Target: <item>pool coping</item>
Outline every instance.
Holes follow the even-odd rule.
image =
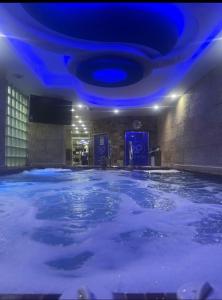
[[[104,168],[100,166],[90,165],[92,166],[74,166],[64,165],[60,166],[56,165],[51,165],[49,166],[45,165],[43,166],[37,166],[27,167],[29,166],[23,167],[0,167],[0,176],[3,175],[7,175],[19,173],[24,171],[28,171],[36,169],[55,168],[65,169],[69,169],[74,171],[78,170],[79,171],[83,170],[96,169],[105,170],[103,169],[110,170],[129,170],[127,171],[136,170],[168,170],[173,168],[166,167],[162,167],[158,166],[154,167],[150,166],[143,166],[127,167],[116,166],[106,167]]]
[[[73,171],[78,171],[94,169],[99,170],[122,170],[131,171],[136,170],[140,171],[159,170],[172,170],[172,169],[180,171],[189,172],[199,175],[207,176],[208,175],[217,178],[222,178],[222,167],[212,166],[189,165],[173,164],[166,166],[136,166],[132,167],[120,166],[115,166],[103,167],[96,165],[83,166],[79,165],[75,166],[65,165],[40,165],[20,167],[0,167],[0,176],[16,174],[25,171],[30,171],[35,169],[56,168],[65,169],[69,169]]]

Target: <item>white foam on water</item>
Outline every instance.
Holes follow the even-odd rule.
[[[221,254],[222,246],[221,242],[201,243],[196,241],[194,236],[198,235],[195,223],[221,213],[221,205],[202,203],[194,203],[176,191],[167,191],[160,188],[158,181],[135,179],[127,173],[120,170],[111,171],[91,170],[86,170],[79,172],[72,172],[67,170],[65,177],[68,181],[59,181],[27,182],[2,180],[3,184],[0,189],[0,293],[66,293],[67,297],[74,297],[79,287],[86,286],[99,298],[108,299],[113,292],[176,292],[179,287],[187,282],[200,280],[207,281],[215,288],[215,295],[222,299],[222,281],[220,277],[222,266]],[[90,202],[85,202],[85,197],[90,196],[94,192],[105,197],[101,200],[111,205],[113,201],[117,201],[119,206],[112,220],[100,221],[92,225],[88,224],[84,231],[78,230],[70,234],[76,242],[65,246],[61,244],[51,245],[32,239],[33,232],[37,229],[50,227],[63,229],[80,224],[68,216],[62,220],[37,218],[39,211],[39,203],[48,197],[56,200],[66,192],[80,199],[78,205],[74,202],[70,209],[79,215],[86,216],[86,212],[91,213]],[[76,256],[88,251],[94,254],[80,268],[69,270],[57,269],[49,266],[45,262],[54,261],[58,259]],[[137,194],[140,190],[145,191],[148,198],[154,199],[154,207],[144,207],[139,204]],[[29,171],[25,175],[46,174],[53,177],[61,171],[49,169],[44,171],[40,170]],[[217,229],[212,226],[210,234],[216,233]],[[20,180],[25,173],[17,175]],[[212,191],[209,184],[208,192]],[[214,184],[215,189],[219,186]]]
[[[170,173],[168,174],[173,173],[179,173],[180,171],[173,169],[166,170],[162,169],[164,170],[158,169],[154,170],[146,170],[143,172],[150,173],[161,174]]]
[[[26,170],[20,173],[22,174],[33,175],[38,174],[36,175],[42,174],[40,175],[45,174],[50,175],[50,173],[53,174],[63,172],[71,172],[71,169],[55,168],[46,168],[42,169],[38,169]]]

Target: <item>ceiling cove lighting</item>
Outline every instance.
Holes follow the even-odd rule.
[[[184,21],[183,14],[183,9],[180,14],[178,11],[179,6],[177,10],[172,9],[171,5],[169,4],[165,7],[163,3],[153,4],[149,9],[149,3],[147,9],[142,10],[142,17],[145,12],[154,17],[150,19],[149,17],[145,18],[145,24],[141,26],[141,22],[142,18],[136,12],[138,10],[128,8],[132,11],[132,18],[130,13],[130,19],[127,18],[129,26],[129,30],[127,30],[127,36],[125,30],[124,31],[125,26],[121,29],[117,24],[121,24],[122,20],[126,20],[121,16],[125,15],[129,16],[126,9],[122,9],[123,13],[121,13],[119,17],[115,19],[116,27],[118,30],[114,31],[112,22],[109,22],[110,18],[104,18],[104,22],[108,23],[110,30],[109,36],[106,30],[99,31],[102,36],[98,35],[98,29],[101,29],[101,24],[97,30],[93,25],[98,23],[94,23],[91,14],[92,10],[96,19],[98,9],[94,11],[91,7],[87,5],[88,10],[90,13],[90,18],[87,18],[87,22],[89,22],[90,26],[88,27],[90,31],[83,30],[81,26],[70,26],[69,23],[70,21],[72,25],[74,19],[74,22],[81,21],[84,19],[82,14],[77,14],[81,7],[78,3],[78,10],[73,3],[72,12],[71,14],[71,6],[64,11],[65,15],[63,14],[64,25],[66,24],[62,30],[64,29],[63,34],[67,35],[67,30],[71,30],[68,35],[76,39],[76,34],[79,33],[79,37],[80,41],[85,40],[83,39],[94,41],[96,38],[98,42],[107,42],[107,43],[116,41],[116,34],[123,35],[124,41],[121,39],[118,40],[127,43],[138,43],[142,45],[151,47],[153,49],[157,49],[161,53],[165,54],[169,52],[169,54],[172,48],[173,50],[178,38],[183,38],[184,27],[188,22]],[[59,18],[56,18],[57,27],[52,18],[49,18],[44,6],[44,9],[40,8],[37,10],[37,5],[45,5],[45,3],[40,4],[36,5],[30,3],[28,4],[21,4],[28,9],[28,13],[32,14],[39,19],[39,21],[43,22],[42,17],[44,18],[44,26],[50,25],[50,27],[53,26],[52,30],[61,31],[61,6],[57,4],[53,5],[49,3],[47,9],[51,16],[52,12],[52,6],[53,8],[53,15],[55,15],[55,9]],[[59,74],[51,73],[46,67],[44,63],[41,67],[35,68],[35,63],[33,59],[28,60],[27,56],[28,63],[30,62],[34,70],[42,70],[45,72],[40,72],[40,77],[43,77],[43,82],[47,85],[72,85],[73,81],[71,76],[63,76],[60,78]],[[198,57],[216,35],[215,34],[222,28],[220,23],[220,28],[216,28],[216,31],[207,37],[207,40],[202,42],[202,47],[196,51],[189,60],[188,58],[188,65],[192,65],[193,61]],[[139,30],[135,29],[135,23],[130,20],[134,20],[134,13],[135,13],[136,20],[139,19],[138,26],[142,33],[143,33],[144,29],[155,28],[155,35],[152,31],[150,32],[154,36],[150,39],[148,34],[138,34]],[[169,91],[173,85],[174,87],[177,82],[186,72],[188,68],[184,67],[178,68],[181,72],[181,77],[179,73],[174,75],[172,80],[176,80],[176,83],[172,82],[172,85],[169,81]],[[138,106],[144,104],[149,104],[149,94],[144,95],[144,99],[140,98],[135,98],[134,106]],[[169,49],[161,49],[163,45],[168,47],[168,43],[163,43],[163,37],[165,37],[167,42],[168,38],[168,32],[175,32],[171,40],[173,41],[171,45],[169,45]],[[146,22],[151,22],[153,25],[152,20],[156,20],[158,25],[160,20],[161,29],[163,29],[163,34],[156,33],[160,31],[154,26],[145,26]],[[102,104],[99,105],[116,106],[106,101],[104,101],[104,97],[101,97],[101,100],[95,100]],[[127,101],[126,102],[125,98],[120,100],[125,106],[133,104],[131,100]],[[34,9],[30,11],[27,7],[32,5]],[[163,18],[163,16],[166,17],[166,21],[161,25]],[[153,11],[158,13],[157,18],[155,12],[154,16],[152,12],[155,7],[157,8]],[[85,37],[83,37],[79,31],[82,30]],[[102,5],[97,8],[102,12]],[[158,12],[160,8],[163,13],[159,14]],[[111,12],[116,11],[111,9],[106,11]],[[26,50],[21,52],[22,57]],[[66,42],[61,39],[61,44]],[[141,3],[135,5],[140,7]],[[78,32],[71,32],[74,30],[78,30]],[[93,47],[86,44],[88,48]],[[87,14],[85,10],[84,8],[83,12]],[[135,41],[139,38],[142,40]],[[36,58],[36,66],[38,61]],[[81,88],[77,93],[80,93]],[[28,47],[27,51],[31,49]],[[63,4],[64,6],[69,4]],[[17,43],[19,41],[15,39]],[[124,46],[118,46],[122,48]],[[60,41],[58,38],[59,43],[60,45]],[[72,15],[75,14],[75,17]],[[102,27],[103,29],[106,27]],[[146,37],[144,40],[144,36]],[[29,52],[26,54],[30,54]],[[94,101],[92,98],[92,102]],[[99,103],[92,103],[95,104]]]
[[[118,109],[114,109],[113,111],[116,115],[117,113],[118,115],[119,111]]]

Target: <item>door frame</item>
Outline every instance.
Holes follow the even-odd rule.
[[[99,165],[95,165],[95,146],[94,137],[97,135],[107,135],[108,139],[108,159],[109,157],[109,139],[110,141],[109,134],[107,132],[104,132],[100,133],[96,133],[92,134],[92,140],[93,148],[92,146],[93,150],[93,154],[92,156],[93,160],[93,164],[94,166],[98,166]]]

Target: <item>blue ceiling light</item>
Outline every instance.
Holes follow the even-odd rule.
[[[144,75],[144,70],[142,65],[136,61],[131,58],[126,57],[118,55],[104,55],[100,56],[92,57],[79,63],[76,69],[76,75],[80,80],[92,85],[100,86],[105,87],[117,87],[130,85],[142,79]]]
[[[168,53],[173,49],[184,29],[184,18],[182,13],[176,4],[164,3],[73,3],[23,3],[22,6],[33,18],[43,25],[56,32],[70,37],[84,40],[102,42],[111,42],[132,43],[147,46],[158,51],[164,55]]]
[[[126,80],[127,78],[127,74],[124,70],[111,68],[106,68],[108,69],[100,69],[96,70],[93,74],[93,77],[96,81],[108,84],[113,84],[121,82]]]

